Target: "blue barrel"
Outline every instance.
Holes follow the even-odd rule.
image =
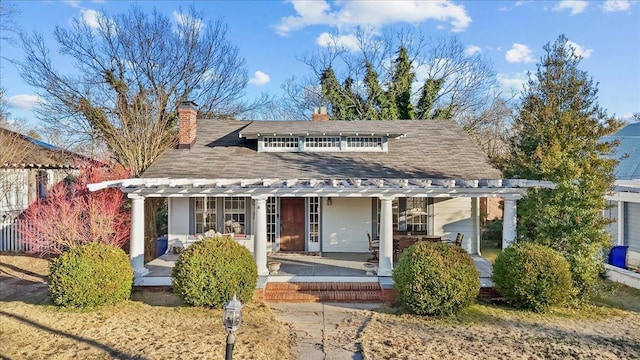
[[[167,250],[168,246],[168,238],[165,234],[165,236],[159,237],[157,240],[157,244],[156,249],[157,251],[156,256],[160,256],[164,254]]]
[[[622,268],[626,268],[626,262],[627,246],[613,246],[609,254],[609,264],[618,267]]]

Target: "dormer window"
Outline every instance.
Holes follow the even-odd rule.
[[[383,144],[383,137],[367,137],[359,136],[357,137],[347,137],[346,142],[347,148],[359,149],[382,150]]]
[[[305,148],[312,149],[327,149],[340,150],[340,136],[318,136],[316,137],[306,137],[304,142]]]
[[[387,151],[387,143],[388,137],[384,136],[347,136],[335,135],[301,136],[292,135],[288,136],[258,136],[258,151],[261,152],[370,152]]]
[[[268,151],[285,151],[297,151],[299,147],[299,137],[293,137],[291,136],[287,137],[281,136],[275,137],[277,136],[271,137],[270,136],[262,138],[262,147],[269,149]]]

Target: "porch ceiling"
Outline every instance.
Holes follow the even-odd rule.
[[[155,178],[139,178],[107,181],[89,185],[90,192],[106,188],[120,188],[123,192],[150,197],[175,197],[204,195],[227,196],[273,196],[294,197],[317,196],[350,197],[401,196],[432,197],[500,197],[518,199],[526,193],[526,188],[534,187],[553,188],[554,184],[550,182],[515,179],[480,180],[440,179],[312,179],[185,179]]]

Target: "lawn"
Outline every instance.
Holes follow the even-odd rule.
[[[359,349],[365,359],[600,359],[625,359],[640,358],[640,291],[604,281],[600,293],[592,304],[579,309],[555,309],[547,314],[535,314],[486,303],[478,303],[451,317],[431,318],[404,314],[395,307],[385,307],[372,311],[361,310],[352,312],[352,318],[337,326],[338,335],[324,341],[348,349]],[[89,311],[61,310],[47,304],[45,281],[48,260],[20,256],[0,254],[0,358],[21,359],[219,359],[224,357],[225,335],[221,322],[221,311],[186,307],[170,292],[145,290],[134,293],[133,299],[122,304]],[[278,323],[267,304],[248,304],[243,311],[244,321],[238,333],[234,359],[294,359],[294,336],[287,325]]]
[[[165,291],[153,291],[147,290],[135,292],[131,301],[90,311],[62,310],[48,304],[44,280],[48,272],[48,260],[44,259],[4,254],[0,258],[0,358],[18,359],[224,359],[226,340],[226,334],[223,327],[221,310],[187,307],[172,293]],[[243,311],[243,322],[236,336],[234,359],[295,359],[288,329],[277,321],[268,306],[259,303],[246,305]]]

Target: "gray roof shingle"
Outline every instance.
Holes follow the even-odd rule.
[[[197,142],[189,149],[168,149],[143,173],[142,177],[241,179],[264,178],[328,179],[333,178],[449,178],[472,179],[502,179],[500,171],[492,167],[485,155],[454,121],[413,121],[407,120],[385,121],[333,121],[323,122],[301,121],[251,121],[198,119]],[[327,134],[343,131],[345,135],[353,133],[402,134],[407,136],[389,139],[389,152],[302,152],[294,153],[272,152],[256,152],[257,141],[239,137],[254,137],[259,133],[276,133],[313,134],[321,132],[324,127]]]

